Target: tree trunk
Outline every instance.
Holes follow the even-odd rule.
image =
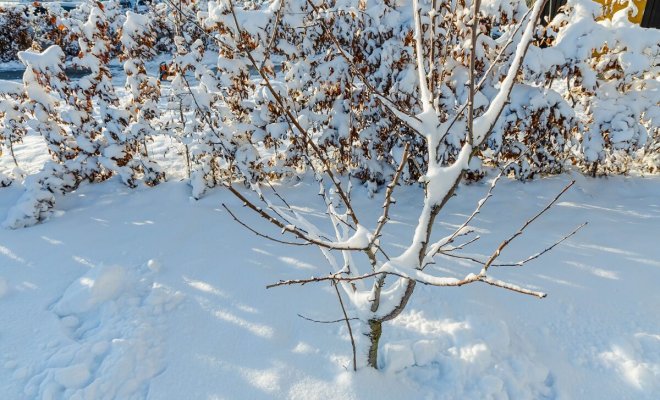
[[[370,344],[368,352],[368,366],[378,370],[378,348],[380,339],[382,332],[382,321],[374,319],[369,321],[369,325],[370,331],[367,335],[370,340]]]

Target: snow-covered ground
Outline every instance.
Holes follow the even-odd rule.
[[[170,181],[155,188],[128,189],[116,180],[84,187],[58,200],[56,216],[42,225],[20,230],[0,230],[0,399],[464,399],[659,399],[660,389],[660,177],[587,178],[570,174],[524,183],[504,181],[475,223],[483,238],[470,254],[483,257],[545,204],[573,178],[577,185],[501,256],[504,261],[516,261],[546,247],[585,220],[590,225],[553,251],[521,268],[494,270],[493,276],[547,292],[550,296],[542,300],[479,284],[458,288],[418,287],[405,313],[384,327],[381,352],[382,371],[351,371],[351,348],[345,324],[316,324],[298,316],[330,321],[342,317],[333,290],[327,285],[266,289],[266,285],[287,278],[303,278],[330,272],[321,254],[311,247],[289,247],[260,239],[233,221],[221,203],[264,232],[274,232],[224,190],[216,190],[195,202],[181,176],[171,174]],[[407,244],[421,201],[419,187],[400,188],[384,240],[391,250]],[[460,223],[487,189],[486,182],[462,187],[437,221],[447,233]],[[290,201],[318,219],[325,218],[313,182],[305,180],[281,189]],[[43,147],[36,138],[30,137],[17,149],[23,169],[34,170],[44,161]],[[370,199],[360,187],[353,195],[362,220],[376,224],[382,198]],[[20,196],[22,188],[17,184],[0,190],[0,220]],[[460,278],[477,270],[474,265],[445,260],[434,267]],[[169,171],[184,170],[172,149],[165,164]],[[0,160],[0,172],[11,168],[6,156]],[[169,144],[164,140],[153,147],[162,154]]]

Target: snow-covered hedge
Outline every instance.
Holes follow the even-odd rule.
[[[34,32],[26,15],[28,8],[26,5],[19,7],[0,7],[0,62],[5,62],[15,60],[18,52],[27,49],[32,44],[32,37]]]
[[[392,179],[406,143],[412,149],[400,176],[403,182],[413,183],[426,173],[430,162],[424,139],[412,131],[409,117],[422,111],[417,56],[429,60],[424,75],[440,123],[450,123],[433,156],[444,166],[453,163],[463,146],[469,124],[466,104],[469,97],[471,2],[421,2],[421,9],[433,11],[418,14],[423,33],[418,46],[413,27],[414,16],[409,1],[369,0],[238,2],[220,1],[182,1],[176,8],[160,2],[143,14],[123,11],[116,2],[84,3],[69,13],[50,5],[37,15],[33,5],[0,12],[0,21],[35,40],[31,50],[19,54],[27,68],[23,85],[3,83],[0,89],[0,139],[8,155],[29,129],[44,137],[54,162],[35,179],[40,189],[53,193],[68,192],[84,181],[101,181],[117,174],[128,186],[155,185],[166,178],[146,148],[155,135],[167,135],[182,145],[194,198],[228,180],[256,181],[294,177],[305,170],[338,172],[358,179],[374,191]],[[635,171],[656,172],[660,169],[660,142],[659,31],[630,24],[623,9],[610,20],[601,18],[602,9],[588,0],[570,0],[564,10],[545,28],[539,28],[509,99],[487,141],[476,149],[465,178],[478,180],[489,165],[508,165],[507,172],[518,179],[530,179],[540,174],[558,173],[571,164],[593,174]],[[477,118],[492,104],[508,69],[529,10],[523,2],[512,0],[484,0],[481,7],[474,63],[476,90],[472,107]],[[158,78],[147,73],[145,60],[172,53],[167,70],[171,84],[164,103]],[[124,62],[127,96],[118,98],[107,62],[117,57]],[[90,72],[77,82],[70,82],[63,70],[70,67],[83,68]],[[6,42],[0,31],[0,43],[8,54],[26,44]],[[207,65],[209,51],[217,54],[216,69]],[[12,181],[4,172],[3,186]]]
[[[375,188],[391,178],[402,144],[410,142],[414,150],[403,176],[405,181],[413,182],[425,171],[428,155],[408,127],[382,107],[381,101],[389,101],[415,114],[420,108],[414,61],[416,55],[412,34],[412,16],[406,2],[372,1],[338,1],[313,3],[301,0],[284,2],[248,3],[235,9],[235,22],[228,1],[209,2],[208,11],[199,14],[202,25],[220,42],[219,72],[230,116],[224,113],[223,119],[235,126],[230,134],[251,147],[251,164],[278,176],[311,166],[303,154],[309,149],[291,125],[288,109],[302,127],[313,132],[312,139],[338,172],[348,173]],[[658,33],[629,23],[626,9],[616,14],[612,21],[599,18],[603,11],[586,0],[574,0],[544,31],[539,29],[537,46],[532,48],[523,74],[487,145],[480,150],[481,162],[473,161],[468,178],[479,179],[484,164],[513,162],[509,169],[517,179],[529,179],[539,174],[558,173],[572,163],[595,173],[622,173],[632,169],[657,170],[653,138],[657,136],[657,73]],[[426,33],[424,41],[425,56],[433,60],[427,79],[436,99],[434,106],[447,120],[456,119],[437,154],[446,164],[455,160],[467,121],[457,108],[467,100],[470,2],[438,4],[434,13],[420,16]],[[478,115],[492,101],[498,82],[502,80],[512,51],[510,43],[520,33],[516,28],[528,9],[521,1],[484,1],[477,40],[476,75],[481,84],[474,105]],[[255,76],[260,67],[286,101],[281,105]],[[248,48],[254,60],[244,55]]]
[[[124,24],[122,39],[129,97],[120,102],[116,95],[107,63],[114,47],[110,35],[110,27],[104,7],[99,3],[91,8],[86,21],[81,21],[77,27],[80,52],[76,64],[90,71],[77,82],[71,82],[64,71],[66,55],[59,46],[53,45],[41,52],[32,50],[19,52],[18,56],[26,68],[21,86],[7,81],[0,84],[0,114],[4,115],[2,135],[4,145],[10,148],[14,143],[20,141],[24,131],[7,132],[23,118],[31,130],[43,137],[52,159],[36,174],[25,180],[26,191],[5,221],[4,225],[13,228],[32,225],[47,218],[55,204],[55,194],[64,194],[76,189],[82,182],[101,182],[116,174],[129,186],[134,187],[141,181],[152,187],[165,178],[156,164],[149,159],[146,149],[147,138],[155,133],[151,125],[158,113],[157,101],[160,95],[159,85],[155,78],[146,76],[143,57],[151,48],[151,33],[145,16],[129,15]],[[17,110],[23,111],[23,115],[17,115]]]
[[[623,173],[633,170],[656,172],[659,168],[657,155],[660,120],[660,84],[659,80],[660,32],[656,29],[646,29],[630,22],[627,15],[638,12],[633,3],[613,15],[611,20],[603,17],[604,10],[599,4],[584,0],[569,0],[564,10],[550,24],[544,34],[547,47],[533,51],[527,61],[529,79],[561,82],[564,96],[576,110],[579,122],[584,128],[578,129],[576,137],[580,145],[573,157],[575,164],[592,174]]]

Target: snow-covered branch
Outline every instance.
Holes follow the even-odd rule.
[[[335,274],[326,276],[303,279],[283,280],[266,286],[268,289],[282,286],[295,285],[302,285],[329,281],[334,282],[353,282],[375,277],[382,274],[394,276],[419,283],[425,285],[440,287],[458,287],[477,282],[483,282],[493,286],[498,287],[520,293],[542,298],[547,297],[546,293],[523,288],[524,287],[485,276],[474,274],[470,274],[461,279],[453,278],[441,278],[432,276],[421,271],[417,271],[412,274],[407,274],[403,272],[393,270],[391,271],[383,271],[348,277],[341,274]]]
[[[536,0],[525,29],[513,55],[513,59],[506,75],[499,87],[496,95],[491,101],[487,110],[474,121],[473,142],[476,145],[480,145],[486,140],[487,136],[492,130],[508,99],[528,49],[531,43],[541,13],[546,0]]]

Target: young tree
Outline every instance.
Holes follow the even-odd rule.
[[[424,30],[422,20],[432,19],[435,8],[429,9],[412,0],[414,50],[419,111],[413,114],[399,108],[395,102],[380,93],[374,94],[380,103],[414,133],[415,139],[424,143],[428,157],[425,170],[420,180],[425,189],[422,209],[409,246],[397,256],[385,255],[381,235],[388,221],[393,191],[407,163],[411,145],[406,143],[392,180],[386,190],[382,214],[373,229],[369,229],[358,217],[351,203],[349,190],[340,181],[327,154],[313,139],[313,129],[296,116],[297,111],[272,82],[265,68],[258,63],[264,47],[241,26],[242,19],[230,0],[225,5],[226,14],[230,14],[234,24],[231,28],[236,49],[258,73],[264,86],[300,141],[309,167],[315,171],[331,224],[333,235],[326,233],[316,224],[308,220],[280,197],[281,203],[270,200],[257,184],[250,185],[259,199],[254,201],[240,191],[230,181],[224,182],[228,189],[251,209],[286,233],[292,234],[306,244],[316,245],[323,253],[335,272],[329,276],[279,282],[272,286],[328,281],[335,286],[345,316],[344,297],[348,299],[348,306],[362,323],[362,331],[369,339],[360,352],[361,361],[374,368],[378,368],[378,349],[384,323],[395,318],[404,310],[418,283],[435,286],[459,286],[479,282],[543,298],[545,294],[491,278],[489,272],[502,250],[555,202],[559,195],[544,209],[525,223],[513,236],[503,241],[488,260],[473,260],[481,265],[480,270],[461,279],[438,276],[427,268],[440,253],[451,254],[478,239],[474,238],[456,246],[457,239],[471,233],[470,223],[492,193],[492,188],[473,213],[453,234],[439,240],[433,240],[434,221],[452,196],[470,165],[471,159],[478,149],[485,144],[508,100],[534,33],[543,4],[540,0],[519,24],[524,27],[522,35],[510,34],[510,40],[518,43],[506,67],[503,80],[476,79],[477,41],[479,21],[479,0],[472,4],[472,21],[469,35],[471,45],[469,67],[464,81],[467,88],[465,103],[449,116],[437,106],[439,98],[432,88],[435,64],[425,49],[425,43],[442,40],[442,31]],[[467,115],[458,152],[450,162],[443,155],[445,140],[465,110]],[[494,93],[490,99],[476,103],[478,90],[483,89]],[[338,53],[351,63],[352,56],[334,39]],[[331,28],[319,17],[318,22],[326,34],[332,35]],[[539,256],[543,251],[517,264],[523,264]],[[477,116],[475,110],[481,105],[483,112]],[[345,318],[354,341],[349,319]],[[317,12],[317,7],[310,1],[310,6]],[[234,218],[239,218],[227,208]],[[499,59],[492,66],[499,66]]]

